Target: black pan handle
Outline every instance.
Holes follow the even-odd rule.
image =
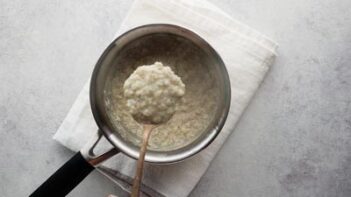
[[[80,183],[88,174],[94,170],[94,167],[87,162],[82,155],[81,152],[78,152],[68,161],[50,177],[37,189],[29,197],[64,197]]]

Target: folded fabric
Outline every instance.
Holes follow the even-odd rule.
[[[237,122],[271,66],[276,55],[277,44],[254,30],[234,20],[228,15],[207,1],[199,0],[180,0],[176,1],[154,0],[136,0],[120,28],[116,36],[132,28],[142,25],[154,23],[167,23],[182,26],[195,32],[210,43],[220,55],[226,65],[230,77],[232,94],[230,111],[226,122],[221,132],[211,145],[198,154],[182,162],[169,165],[158,165],[146,164],[142,190],[146,196],[188,196],[206,171],[214,157],[229,135],[234,129]],[[58,142],[74,151],[79,151],[93,134],[98,131],[90,109],[89,100],[89,82],[87,82],[54,137]],[[124,188],[129,191],[134,173],[136,161],[120,153],[98,167],[99,171]],[[106,140],[100,142],[101,150],[112,146]]]

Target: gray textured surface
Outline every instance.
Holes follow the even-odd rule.
[[[278,59],[238,125],[191,196],[262,196],[267,197],[288,196],[351,197],[351,14],[351,1],[347,0],[284,0],[280,1],[272,0],[261,1],[257,0],[223,0],[215,2],[218,6],[234,17],[271,37],[280,44]],[[2,135],[0,139],[0,195],[5,197],[10,196],[26,196],[73,154],[56,143],[51,139],[92,70],[94,63],[113,37],[115,32],[130,6],[130,2],[126,0],[88,1],[16,1],[0,0],[0,131]],[[109,193],[114,193],[124,196],[123,192],[98,173],[93,173],[72,192],[70,196],[105,196]]]

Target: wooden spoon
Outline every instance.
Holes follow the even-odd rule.
[[[144,160],[147,148],[148,142],[151,132],[157,125],[149,124],[143,124],[143,139],[141,147],[140,146],[139,158],[137,163],[137,167],[133,184],[132,190],[131,197],[137,197],[139,196],[140,186],[143,174],[143,172]]]

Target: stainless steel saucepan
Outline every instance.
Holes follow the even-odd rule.
[[[151,24],[137,27],[121,35],[110,44],[99,59],[92,74],[90,90],[90,101],[92,112],[99,129],[95,138],[76,154],[59,169],[36,190],[31,195],[32,197],[45,196],[65,196],[91,172],[97,165],[116,154],[120,152],[129,156],[134,159],[138,159],[139,153],[139,148],[132,143],[124,139],[113,125],[113,121],[109,115],[109,106],[106,102],[106,95],[111,81],[121,65],[130,65],[142,62],[151,62],[165,56],[170,61],[181,63],[187,63],[193,54],[201,58],[201,63],[207,66],[217,82],[219,91],[219,97],[216,110],[213,115],[213,119],[199,137],[191,143],[178,149],[169,151],[158,151],[148,150],[146,154],[145,161],[157,164],[167,164],[177,162],[186,159],[202,150],[212,142],[222,129],[229,110],[231,93],[228,73],[222,60],[216,51],[203,39],[193,32],[183,27],[167,24]],[[94,153],[94,149],[103,135],[107,138],[114,148],[101,155],[97,156]],[[192,48],[191,54],[183,54],[179,56],[172,53],[175,47]]]

